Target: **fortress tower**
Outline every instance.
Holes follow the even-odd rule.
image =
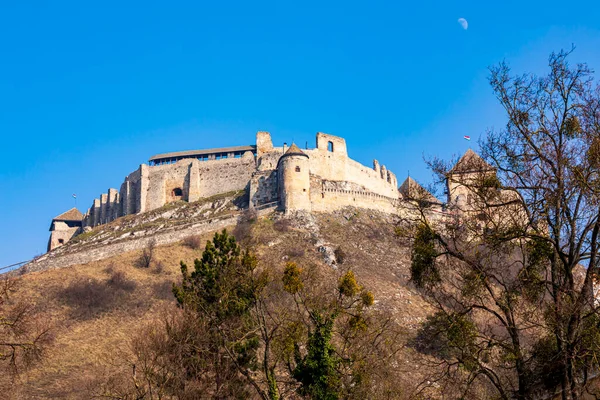
[[[311,211],[310,190],[309,156],[305,153],[296,145],[292,144],[279,160],[277,168],[280,179],[279,183],[281,204],[286,213],[294,211]]]
[[[159,154],[151,157],[148,162],[126,176],[119,190],[112,188],[95,200],[84,216],[76,215],[76,221],[64,219],[72,215],[62,215],[54,219],[49,250],[67,242],[73,236],[86,229],[91,229],[127,215],[143,213],[158,209],[170,203],[181,202],[194,202],[221,194],[245,191],[248,197],[248,207],[259,211],[279,209],[288,213],[296,211],[321,212],[330,212],[347,207],[358,207],[396,214],[403,198],[398,190],[396,176],[384,166],[375,161],[373,168],[365,166],[349,157],[345,138],[320,132],[316,134],[315,147],[302,150],[295,144],[289,146],[275,146],[269,132],[259,131],[256,135],[256,144],[208,149],[179,151]]]
[[[48,244],[48,252],[66,243],[81,230],[83,216],[81,212],[75,208],[73,208],[53,218],[50,228],[50,238]]]
[[[465,153],[454,166],[446,175],[447,191],[448,198],[446,203],[458,206],[462,211],[470,208],[475,200],[473,190],[476,187],[481,186],[486,179],[495,176],[496,170],[471,149],[468,149]]]

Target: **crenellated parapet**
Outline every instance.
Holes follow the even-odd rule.
[[[307,211],[329,211],[349,206],[372,209],[393,213],[401,206],[403,198],[399,191],[396,175],[384,165],[374,159],[372,167],[365,166],[349,157],[345,138],[321,132],[316,134],[314,147],[302,149],[295,144],[274,147],[270,132],[258,131],[255,145],[163,153],[150,158],[148,164],[141,164],[138,169],[127,175],[118,190],[111,188],[94,200],[90,208],[82,217],[81,224],[86,229],[108,223],[123,216],[148,212],[173,202],[193,202],[227,192],[246,190],[249,196],[249,207],[259,209],[276,205],[284,212]]]

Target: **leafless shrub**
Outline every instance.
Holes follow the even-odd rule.
[[[165,266],[163,262],[161,261],[157,261],[159,262],[156,262],[153,270],[151,271],[155,274],[159,275],[164,273],[165,271]]]
[[[144,327],[131,341],[131,350],[133,357],[129,364],[129,371],[108,377],[105,383],[94,389],[92,396],[96,398],[121,399],[162,399],[166,398],[195,399],[207,398],[207,394],[212,392],[211,380],[213,376],[206,370],[210,364],[207,349],[210,344],[205,321],[179,309],[173,309],[170,313]],[[231,381],[226,381],[223,387],[227,388],[232,385]],[[195,357],[189,357],[190,349],[194,349]],[[247,398],[247,396],[239,395],[233,398]]]
[[[13,294],[18,293],[20,278],[14,278],[4,277],[0,282],[0,367],[6,368],[7,375],[3,374],[2,378],[14,379],[18,374],[40,359],[46,346],[52,339],[48,324],[40,318],[36,311],[36,307],[34,303],[25,299],[14,299]]]
[[[346,259],[346,254],[341,247],[337,247],[334,251],[334,253],[336,260],[337,264],[343,264],[345,259]]]
[[[247,209],[241,216],[233,230],[232,233],[238,242],[242,242],[249,237],[252,229],[252,225],[257,221],[257,215],[256,211],[251,209]]]
[[[192,235],[185,238],[184,237],[183,244],[186,246],[192,249],[197,250],[201,248],[202,248],[203,244],[202,237],[199,235]]]
[[[170,300],[174,300],[175,298],[173,294],[173,283],[170,281],[163,281],[153,285],[153,292],[155,297],[161,299]]]
[[[59,297],[68,305],[74,308],[73,311],[74,317],[82,319],[89,319],[100,313],[108,311],[115,307],[116,299],[116,291],[108,288],[106,284],[96,279],[90,279],[80,278],[73,282],[59,293]]]
[[[305,250],[302,248],[292,248],[286,252],[286,255],[291,258],[299,258],[304,257],[305,253]]]
[[[273,228],[277,231],[282,233],[287,232],[289,231],[292,225],[290,220],[282,218],[274,222]]]
[[[156,245],[156,240],[151,240],[148,244],[142,251],[142,253],[139,258],[135,262],[135,266],[139,268],[150,268],[154,260],[154,256]]]
[[[131,292],[136,288],[137,284],[132,280],[128,278],[124,272],[120,271],[116,271],[112,273],[112,276],[107,280],[107,285],[115,289],[119,289],[127,292]]]
[[[57,294],[62,301],[73,308],[73,317],[80,319],[90,319],[101,313],[112,311],[120,305],[125,299],[126,294],[133,291],[137,285],[122,272],[118,271],[113,273],[109,279],[104,282],[97,279],[92,279],[81,278],[74,281]]]
[[[104,272],[110,275],[112,275],[116,269],[115,265],[114,263],[110,263],[104,270]]]

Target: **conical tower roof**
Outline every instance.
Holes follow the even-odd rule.
[[[407,178],[402,184],[399,189],[400,193],[407,199],[409,200],[426,201],[426,202],[439,204],[442,203],[434,196],[413,179],[411,177],[407,177]]]
[[[295,156],[300,156],[308,158],[310,157],[305,153],[294,143],[292,143],[292,144],[279,159],[277,164],[278,168],[282,160],[286,158],[286,157]]]
[[[306,154],[294,143],[292,143],[292,144],[289,148],[285,153],[285,155],[302,155],[306,156]]]
[[[468,149],[449,172],[449,174],[457,174],[477,172],[486,172],[495,171],[495,169],[476,153],[472,149]]]

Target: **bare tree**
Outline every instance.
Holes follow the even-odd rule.
[[[0,281],[0,363],[5,369],[5,377],[13,378],[17,376],[34,362],[40,359],[45,346],[50,341],[49,326],[41,322],[36,313],[34,304],[24,299],[14,299],[13,295],[18,291],[21,278],[4,276]]]
[[[142,252],[139,257],[135,261],[135,266],[139,268],[150,268],[154,262],[156,246],[157,245],[155,240],[152,238],[142,250]]]
[[[437,354],[444,369],[440,377],[461,378],[466,393],[477,383],[488,387],[502,398],[530,398],[538,391],[559,391],[563,399],[579,399],[587,389],[590,373],[598,371],[600,329],[594,292],[599,266],[600,198],[600,89],[593,85],[592,72],[584,63],[571,67],[567,61],[570,51],[550,55],[548,76],[522,75],[513,77],[506,62],[491,68],[490,83],[508,118],[506,128],[490,132],[481,143],[483,160],[476,155],[465,155],[454,168],[438,160],[430,163],[440,182],[445,182],[449,200],[444,218],[433,218],[422,209],[413,249],[413,280],[427,291],[439,311],[422,330],[424,338],[438,338],[423,345]]]
[[[351,399],[374,398],[398,398],[398,388],[396,355],[401,346],[398,337],[400,333],[389,316],[371,310],[374,300],[372,294],[358,284],[352,271],[346,271],[338,279],[312,265],[305,269],[292,262],[287,263],[283,274],[275,274],[273,266],[268,269],[260,268],[255,254],[241,249],[233,237],[224,232],[216,234],[192,269],[182,262],[182,281],[172,288],[180,308],[145,328],[132,342],[131,373],[119,374],[93,392],[98,397],[118,399],[203,398],[251,398],[275,400],[286,398],[340,398]]]

